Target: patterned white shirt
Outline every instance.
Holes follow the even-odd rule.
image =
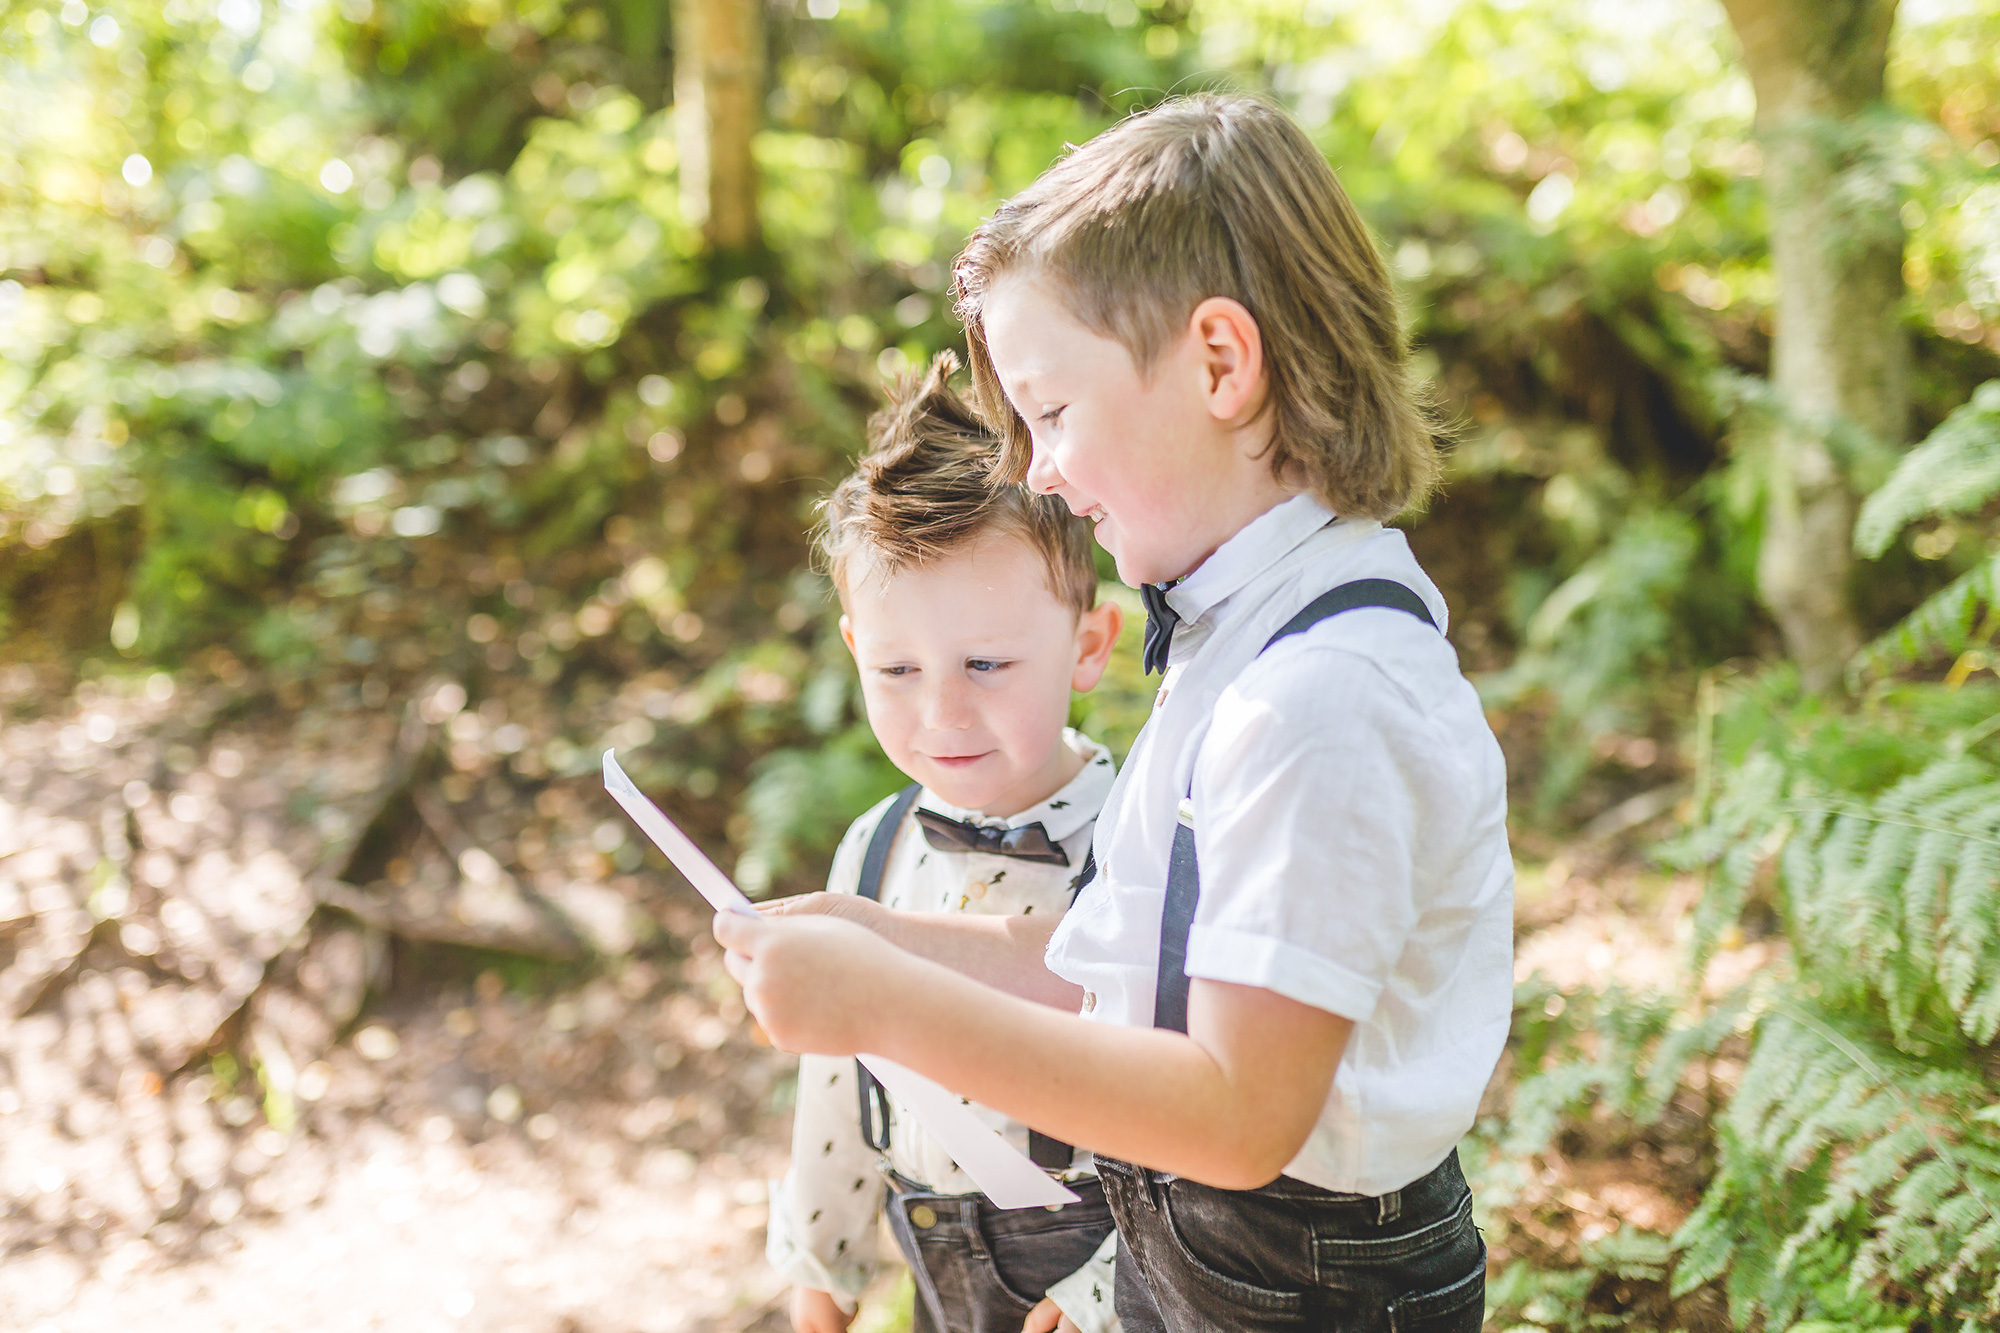
[[[951,1194],[978,1193],[973,1183],[892,1097],[890,1149],[879,1155],[861,1138],[854,1060],[806,1055],[800,1062],[791,1169],[773,1189],[766,1253],[779,1275],[794,1284],[827,1291],[850,1309],[873,1276],[877,1219],[887,1190],[884,1166],[927,1191]],[[892,845],[879,893],[884,906],[908,912],[1060,916],[1068,907],[1086,859],[1099,810],[1116,773],[1107,749],[1071,730],[1064,739],[1085,761],[1077,776],[1047,800],[1002,821],[950,806],[925,789],[917,804],[948,817],[991,827],[1017,827],[1039,822],[1069,856],[1068,866],[930,847],[915,818],[906,818]],[[828,881],[829,892],[856,893],[867,846],[893,798],[887,798],[854,822],[835,853]],[[1105,1333],[1114,1328],[1108,1278],[1058,1301],[1086,1333]],[[973,1111],[1022,1153],[1028,1150],[1028,1129],[1004,1115],[974,1104]],[[1088,1152],[1079,1151],[1065,1180],[1094,1176]],[[1102,1300],[1091,1299],[1091,1286],[1101,1288]]]

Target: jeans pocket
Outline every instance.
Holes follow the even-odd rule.
[[[1303,1291],[1276,1290],[1225,1272],[1200,1256],[1175,1212],[1172,1189],[1162,1189],[1160,1197],[1160,1229],[1171,1243],[1180,1264],[1192,1278],[1237,1309],[1286,1320],[1303,1317],[1305,1295]]]
[[[995,1282],[1008,1296],[1024,1303],[1023,1315],[1046,1296],[1047,1289],[1074,1273],[1093,1257],[1103,1240],[1113,1229],[1108,1216],[1079,1218],[1074,1224],[1046,1227],[1014,1234],[988,1234],[983,1238]]]
[[[1401,1297],[1390,1303],[1389,1310],[1390,1333],[1479,1333],[1483,1325],[1487,1250],[1481,1240],[1477,1264],[1469,1273],[1446,1286],[1433,1291]]]

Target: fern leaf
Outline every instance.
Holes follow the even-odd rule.
[[[1928,1150],[1929,1142],[1921,1125],[1905,1121],[1848,1156],[1831,1180],[1823,1197],[1806,1212],[1798,1234],[1812,1240],[1831,1232],[1868,1200],[1892,1186],[1906,1172],[1909,1162]]]
[[[1938,692],[1952,709],[1837,720],[1811,718],[1816,734],[1764,734],[1719,781],[1703,822],[1665,852],[1672,863],[1708,871],[1708,891],[1696,910],[1694,956],[1701,963],[1723,930],[1741,917],[1752,884],[1772,883],[1793,944],[1796,975],[1759,979],[1752,1048],[1726,1110],[1716,1122],[1718,1172],[1676,1238],[1675,1293],[1720,1279],[1737,1324],[1779,1329],[1808,1317],[1821,1327],[1862,1326],[1917,1294],[1934,1327],[2000,1327],[2000,1116],[1975,1049],[2000,1035],[2000,770],[1972,747],[1991,727],[1975,721],[1979,701]],[[1684,1016],[1651,1028],[1634,1013],[1603,1039],[1598,1058],[1652,1052],[1642,1081],[1599,1075],[1598,1087],[1630,1087],[1637,1106],[1653,1105],[1715,1029]]]
[[[1672,1238],[1678,1255],[1669,1292],[1677,1298],[1724,1275],[1736,1255],[1743,1232],[1741,1202],[1755,1196],[1757,1181],[1743,1179],[1743,1173],[1751,1164],[1751,1155],[1744,1153],[1726,1121],[1720,1128],[1721,1168],[1701,1201]]]
[[[1789,776],[1783,764],[1770,754],[1756,751],[1724,780],[1705,824],[1661,850],[1662,860],[1684,869],[1706,868],[1709,882],[1695,909],[1691,949],[1693,970],[1698,973],[1706,964],[1720,935],[1741,916],[1748,887],[1765,864],[1782,848],[1790,832],[1784,796]]]
[[[1978,564],[1929,597],[1891,629],[1862,648],[1847,666],[1850,684],[1870,675],[1879,676],[1944,655],[1956,655],[1970,647],[1980,608],[2000,602],[2000,554]]]
[[[1855,532],[1855,549],[1868,558],[1879,557],[1902,528],[1922,516],[1974,512],[2000,491],[2000,381],[1990,381],[1976,390],[1970,401],[1956,410],[1923,441],[1902,458],[1886,482],[1871,495],[1861,509]]]
[[[1660,1041],[1653,1054],[1633,1109],[1634,1118],[1644,1124],[1657,1119],[1678,1089],[1688,1067],[1695,1059],[1712,1054],[1734,1032],[1749,1001],[1747,993],[1740,991],[1717,1003],[1697,1022],[1673,1028]]]
[[[1804,1167],[1831,1141],[1853,1136],[1853,1121],[1859,1116],[1872,1091],[1866,1073],[1852,1068],[1836,1071],[1817,1069],[1811,1086],[1823,1093],[1802,1117],[1774,1117],[1772,1128],[1784,1132],[1776,1138],[1770,1155],[1777,1163],[1794,1170]]]
[[[1863,980],[1882,1000],[1898,1039],[1909,1039],[1933,990],[1941,995],[1963,1032],[1982,1043],[2000,1031],[2000,775],[1983,762],[1962,756],[1941,759],[1867,802],[1802,801],[1796,805],[1800,829],[1784,852],[1782,867],[1800,946],[1834,978]]]

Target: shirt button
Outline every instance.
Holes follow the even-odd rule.
[[[1082,1012],[1087,1013],[1093,1011],[1096,1003],[1096,997],[1094,993],[1087,991],[1083,997],[1082,1008]]]
[[[984,897],[988,890],[988,884],[983,881],[974,881],[969,885],[967,890],[969,897],[976,900]]]
[[[919,1229],[929,1229],[937,1223],[937,1217],[934,1211],[928,1205],[918,1204],[911,1209],[909,1216],[913,1225]]]

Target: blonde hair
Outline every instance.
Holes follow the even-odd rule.
[[[1297,475],[1337,514],[1386,519],[1428,495],[1439,475],[1438,433],[1424,400],[1409,380],[1408,349],[1381,255],[1324,157],[1282,109],[1252,96],[1206,94],[1171,100],[1122,122],[1068,153],[975,230],[954,265],[954,294],[967,335],[976,400],[1002,440],[995,475],[1022,479],[1031,456],[1027,428],[998,385],[983,334],[982,305],[998,277],[1019,270],[1052,282],[1082,325],[1125,346],[1145,374],[1204,299],[1224,296],[1242,304],[1259,324],[1269,390],[1263,409],[1274,418],[1269,462],[1278,476]]]
[[[921,566],[965,548],[990,532],[1004,533],[1024,541],[1043,561],[1049,591],[1080,616],[1095,606],[1097,589],[1090,525],[1052,496],[1036,496],[1018,483],[993,481],[999,445],[979,416],[948,384],[958,359],[949,351],[938,354],[926,374],[907,376],[891,390],[889,406],[868,421],[870,448],[823,502],[815,542],[823,565],[844,597],[858,555],[872,553],[885,573]]]

